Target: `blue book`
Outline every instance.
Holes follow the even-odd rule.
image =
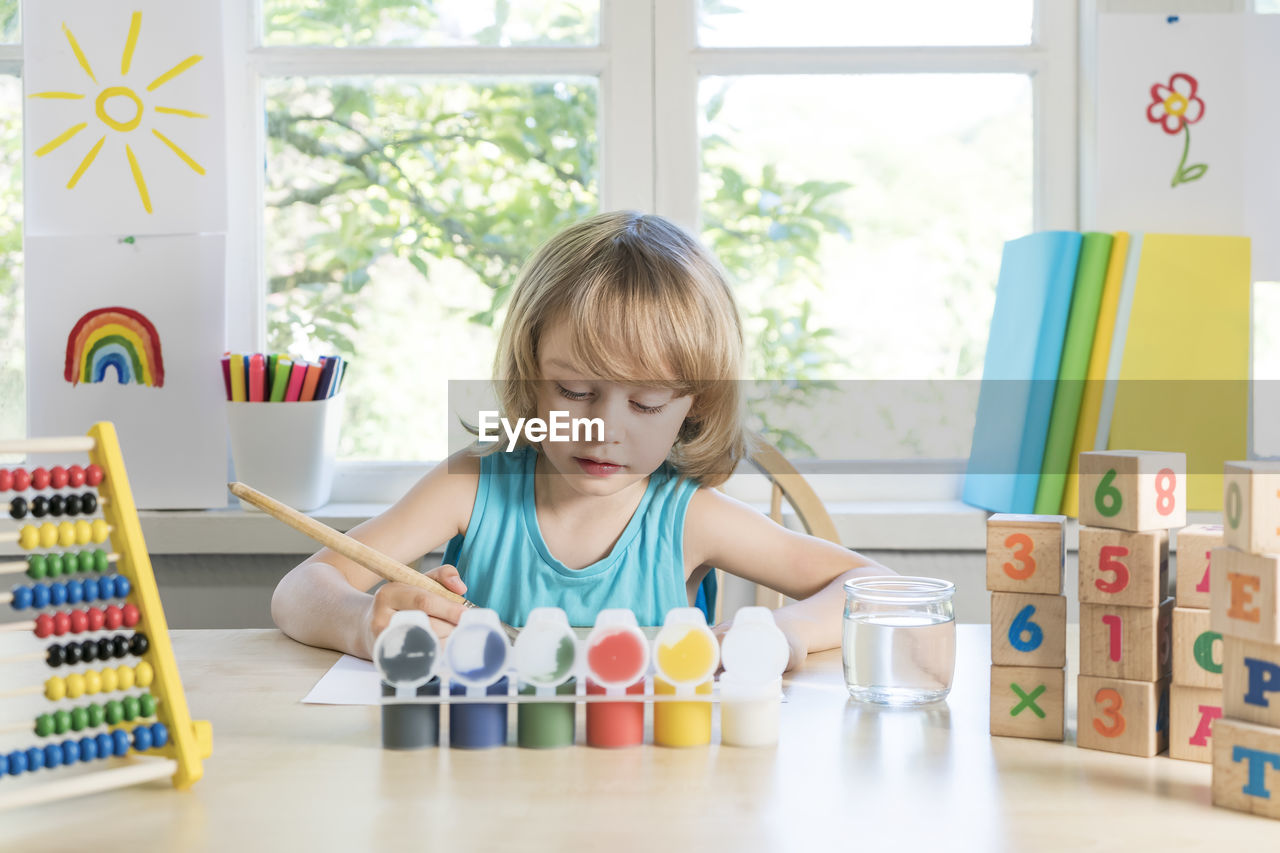
[[[1083,235],[1076,232],[1040,232],[1005,243],[985,360],[972,446],[963,491],[963,502],[996,512],[1033,514],[1051,414]]]

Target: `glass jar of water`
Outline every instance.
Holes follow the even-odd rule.
[[[860,701],[891,705],[915,705],[943,700],[951,690],[955,659],[954,583],[923,577],[880,576],[851,579],[845,583],[846,603],[844,613],[842,651],[846,685],[851,696]]]

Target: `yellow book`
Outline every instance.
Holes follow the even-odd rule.
[[[1073,518],[1078,517],[1078,460],[1081,452],[1094,450],[1105,382],[1130,241],[1128,232],[1115,232],[1113,239],[1087,372],[1085,385],[1071,453],[1060,513]]]
[[[1250,332],[1250,240],[1243,237],[1147,234],[1144,238],[1108,442],[1111,449],[1184,451],[1187,455],[1187,509],[1216,511],[1221,509],[1223,462],[1246,458]]]

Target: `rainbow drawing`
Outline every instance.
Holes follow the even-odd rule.
[[[153,387],[162,387],[164,383],[164,366],[160,339],[153,324],[142,313],[123,307],[105,307],[86,312],[74,326],[68,337],[66,351],[64,377],[70,384],[103,382],[109,369],[114,368],[119,384],[135,383]]]

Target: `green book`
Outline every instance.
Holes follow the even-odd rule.
[[[1061,508],[1088,369],[1113,239],[1109,233],[1087,232],[1083,237],[1054,398],[1034,507],[1034,514],[1056,515]]]

